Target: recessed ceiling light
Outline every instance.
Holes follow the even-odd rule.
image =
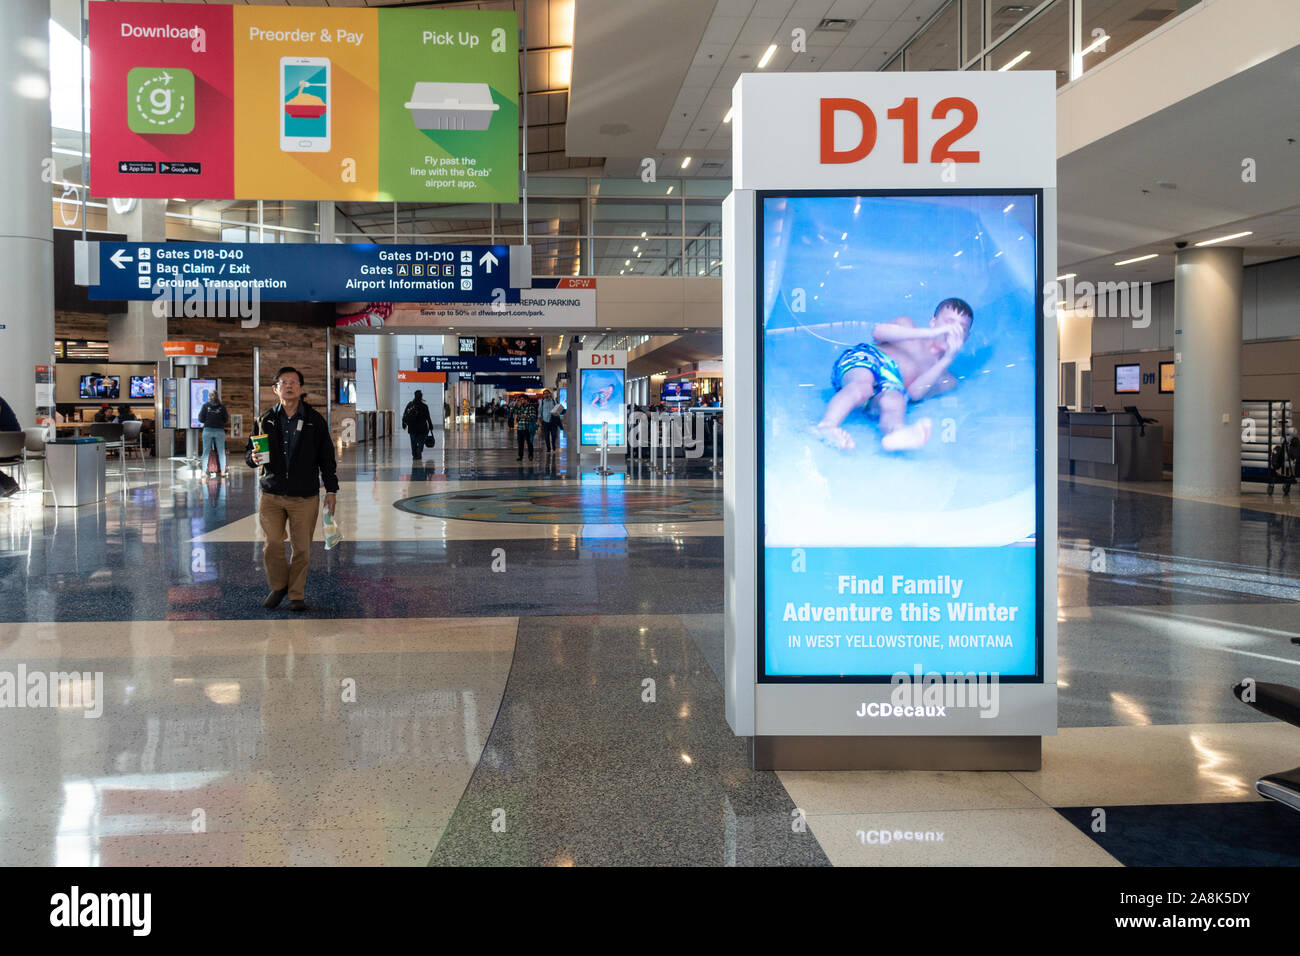
[[[688,168],[691,162],[692,158],[691,156],[686,156],[682,159],[680,168],[684,169]]]
[[[733,118],[734,107],[728,109],[722,121],[725,124],[729,124]]]
[[[768,65],[778,49],[777,44],[770,44],[757,65],[759,69],[763,69]]]
[[[1158,254],[1153,253],[1119,261],[1114,263],[1115,266],[1122,266],[1149,260],[1157,257]]]
[[[1010,70],[1023,60],[1030,55],[1031,51],[1027,50],[1023,51],[1006,64],[998,69],[999,72]]]
[[[1253,231],[1244,231],[1240,232],[1194,243],[1198,247],[1205,246],[1247,236],[1252,235]]]
[[[1068,273],[1056,277],[1058,282],[1070,278],[1076,277],[1077,274],[1073,273]]]

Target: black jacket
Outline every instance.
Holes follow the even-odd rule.
[[[223,404],[218,401],[214,402],[210,401],[203,405],[199,413],[198,420],[205,428],[217,428],[224,429],[228,421],[228,413]],[[213,415],[213,419],[210,423],[207,419],[209,415]],[[220,421],[217,419],[226,419]]]
[[[263,492],[293,497],[312,497],[318,494],[321,481],[329,493],[337,493],[338,485],[333,442],[324,418],[305,401],[299,403],[304,424],[292,460],[285,466],[284,441],[279,422],[282,405],[278,403],[259,417],[260,430],[269,436],[269,464],[263,467],[260,485]],[[254,448],[251,436],[246,446],[245,461],[251,468]]]
[[[403,416],[402,427],[412,435],[429,434],[434,429],[428,405],[421,400],[413,400],[406,407]]]

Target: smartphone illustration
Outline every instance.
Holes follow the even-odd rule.
[[[286,152],[328,152],[330,148],[330,60],[323,57],[281,57],[280,62],[280,149]]]

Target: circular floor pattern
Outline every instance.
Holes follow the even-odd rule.
[[[722,519],[722,494],[720,489],[684,487],[668,489],[593,485],[552,491],[530,486],[455,491],[415,496],[395,501],[395,507],[417,515],[489,522],[514,523],[608,524],[714,521]]]

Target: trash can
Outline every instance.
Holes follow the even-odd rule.
[[[103,500],[106,495],[105,443],[97,438],[62,438],[46,444],[46,484],[52,490],[55,507],[74,507]]]

